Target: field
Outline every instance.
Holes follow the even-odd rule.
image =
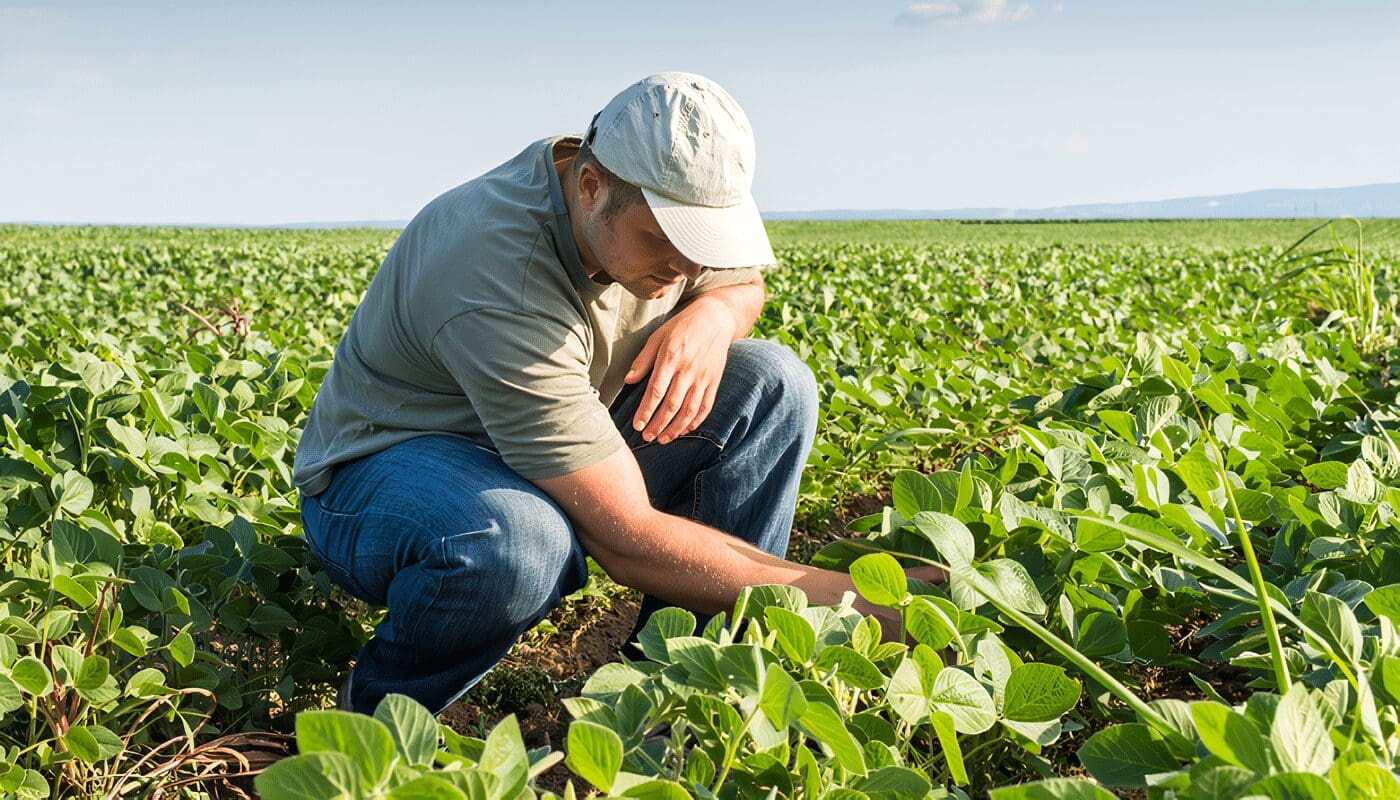
[[[656,615],[639,651],[616,656],[637,598],[599,573],[438,722],[404,697],[387,699],[373,718],[330,711],[340,678],[381,613],[334,588],[302,540],[290,468],[297,438],[342,331],[396,232],[0,227],[0,710],[0,797],[96,796],[453,797],[833,798],[1400,797],[1400,442],[1392,361],[1400,351],[1400,227],[1389,221],[1316,221],[1084,223],[773,223],[770,233],[782,263],[767,274],[769,301],[753,334],[788,344],[816,373],[823,409],[800,497],[791,557],[851,572],[864,598],[902,611],[907,641],[881,643],[877,624],[847,607],[817,608],[795,591],[758,586],[697,637],[684,611]],[[942,565],[947,585],[906,581],[899,566]]]

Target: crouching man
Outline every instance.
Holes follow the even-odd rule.
[[[495,169],[434,199],[407,225],[373,278],[338,347],[297,449],[294,467],[306,537],[334,581],[352,594],[389,610],[341,688],[340,707],[368,714],[388,692],[407,694],[438,714],[483,676],[526,631],[587,580],[586,553],[618,581],[645,594],[638,626],[665,603],[708,615],[730,608],[744,586],[777,582],[802,588],[815,603],[835,603],[853,586],[846,575],[784,561],[799,482],[818,414],[811,371],[783,346],[746,338],[765,300],[760,268],[775,261],[751,193],[756,148],[746,115],[721,87],[698,75],[664,72],[627,87],[594,117],[583,137],[544,138]]]

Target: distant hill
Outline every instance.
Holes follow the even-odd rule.
[[[775,220],[962,219],[1053,220],[1271,218],[1400,217],[1400,182],[1328,189],[1275,189],[1225,195],[1191,197],[1142,202],[1089,204],[1033,209],[996,208],[972,208],[929,210],[892,209],[787,211],[765,213],[765,219]]]
[[[765,212],[765,220],[1112,220],[1131,219],[1267,219],[1365,217],[1400,218],[1400,182],[1325,189],[1271,189],[1224,195],[1191,197],[1141,202],[1087,204],[1035,209],[1000,208],[916,209],[836,209]],[[204,227],[310,229],[358,228],[404,228],[408,220],[361,220],[353,221],[319,221],[253,225],[237,224],[158,222],[140,223],[146,225]],[[18,224],[60,225],[113,224],[100,222],[77,223],[36,221]]]

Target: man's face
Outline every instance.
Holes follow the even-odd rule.
[[[681,281],[699,276],[701,266],[685,258],[668,240],[648,206],[642,201],[606,220],[602,213],[603,202],[601,195],[585,207],[581,228],[585,240],[580,249],[586,268],[602,270],[593,277],[600,283],[617,282],[638,298],[657,299],[674,290]]]

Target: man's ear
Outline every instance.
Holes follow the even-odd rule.
[[[580,205],[584,211],[591,213],[596,207],[601,208],[607,197],[607,186],[606,179],[594,164],[588,163],[581,168],[578,177],[577,182]]]

